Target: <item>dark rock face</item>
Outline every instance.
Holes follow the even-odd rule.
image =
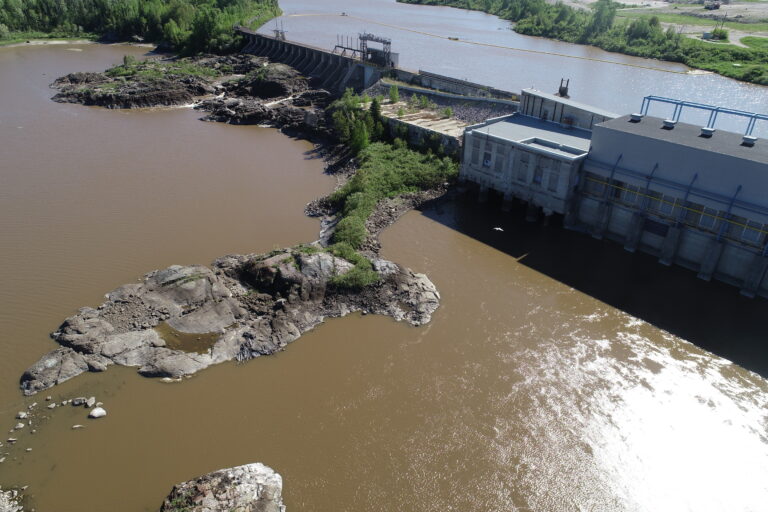
[[[175,486],[161,507],[160,512],[286,512],[282,499],[282,477],[270,468],[260,463],[255,463],[232,468],[219,470]]]
[[[52,85],[61,91],[54,96],[53,100],[62,103],[78,103],[91,106],[101,106],[109,108],[143,108],[148,107],[181,105],[191,103],[196,95],[214,92],[214,88],[197,77],[187,77],[182,80],[157,79],[150,82],[140,81],[123,84],[119,84],[105,75],[97,73],[75,73],[59,79]],[[102,88],[107,84],[115,84],[120,86],[112,88]]]
[[[176,378],[191,375],[213,364],[234,359],[244,360],[277,352],[328,317],[340,317],[359,310],[388,315],[416,326],[428,322],[439,303],[439,293],[427,277],[385,260],[373,260],[374,269],[381,275],[380,282],[355,292],[335,287],[332,278],[352,270],[353,264],[319,249],[315,252],[288,249],[264,255],[230,255],[215,261],[212,269],[204,266],[174,266],[147,274],[140,283],[124,285],[108,294],[107,301],[97,308],[83,308],[66,320],[51,336],[63,346],[44,356],[23,374],[20,385],[25,394],[32,395],[87,371],[100,372],[114,364],[136,367],[144,376]],[[163,322],[180,333],[218,335],[211,347],[202,353],[171,348],[156,328]]]
[[[300,93],[309,89],[309,81],[293,68],[281,63],[272,63],[267,66],[266,62],[262,67],[250,72],[247,76],[238,81],[232,82],[225,87],[228,93],[237,96],[249,96],[257,98],[266,99],[285,97]]]

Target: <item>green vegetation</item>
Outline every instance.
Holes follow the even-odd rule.
[[[92,38],[99,36],[126,40],[136,35],[154,43],[164,41],[180,52],[187,54],[194,54],[202,52],[226,52],[236,50],[242,44],[232,30],[233,25],[257,27],[280,13],[277,0],[22,0],[0,0],[0,45],[40,37],[73,38]]]
[[[747,36],[749,37],[744,37],[739,41],[743,44],[751,48],[766,50],[768,50],[768,38],[764,37]]]
[[[729,45],[713,45],[682,36],[672,28],[665,30],[661,27],[661,21],[668,21],[668,16],[681,17],[688,21],[674,23],[690,23],[698,19],[690,16],[674,15],[651,16],[647,14],[622,11],[623,19],[617,19],[617,4],[611,0],[599,0],[591,5],[591,11],[576,9],[561,3],[550,4],[543,0],[397,0],[406,3],[450,6],[487,12],[516,23],[515,30],[521,34],[551,38],[573,43],[593,45],[612,52],[683,63],[691,67],[714,71],[732,78],[768,86],[768,51],[763,47],[741,48]],[[761,30],[754,24],[738,24],[756,30]],[[701,20],[702,24],[714,25],[715,21]]]
[[[389,96],[390,102],[394,104],[395,103],[399,102],[399,90],[397,86],[398,85],[392,85],[389,89]]]
[[[664,23],[671,23],[679,25],[690,25],[714,28],[722,24],[724,28],[746,32],[763,32],[768,31],[768,22],[764,22],[745,23],[733,21],[721,21],[721,19],[711,18],[705,18],[686,13],[678,13],[658,12],[657,10],[637,9],[638,10],[624,11],[617,13],[617,19],[635,19],[648,18],[654,16]],[[684,4],[680,7],[687,8],[693,7],[689,4]]]
[[[109,69],[104,73],[108,76],[114,78],[122,77],[127,78],[135,78],[147,80],[190,76],[214,78],[221,75],[224,70],[219,70],[194,63],[187,59],[160,62],[151,60],[138,62],[134,57],[125,55],[123,64]],[[108,83],[103,85],[115,87],[114,83]]]
[[[728,42],[729,38],[728,30],[720,28],[717,28],[712,31],[712,38],[715,40]]]
[[[331,106],[335,133],[341,141],[347,143],[359,161],[359,170],[345,185],[329,197],[338,209],[341,217],[336,227],[329,250],[335,255],[346,259],[355,265],[353,270],[334,279],[333,284],[345,288],[358,289],[378,281],[378,276],[367,259],[356,252],[370,236],[365,224],[381,200],[437,187],[458,176],[458,164],[448,157],[436,157],[430,148],[425,154],[411,149],[400,139],[389,142],[381,116],[381,98],[373,98],[368,107],[365,101],[348,90],[342,97]]]

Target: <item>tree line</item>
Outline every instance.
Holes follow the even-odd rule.
[[[757,48],[745,48],[707,43],[682,36],[672,28],[664,30],[658,18],[654,16],[641,18],[630,21],[616,21],[616,14],[619,4],[611,0],[599,0],[591,5],[591,10],[577,9],[561,3],[548,3],[544,0],[397,0],[404,3],[447,6],[484,11],[515,23],[514,30],[520,34],[552,38],[572,43],[593,45],[612,52],[683,63],[691,67],[714,71],[729,77],[768,86],[768,51]]]
[[[180,52],[190,54],[202,52],[223,52],[235,50],[241,44],[231,29],[236,24],[254,27],[262,24],[280,13],[277,0],[0,0],[0,39],[8,39],[17,34],[41,33],[64,37],[79,37],[87,35],[122,40],[137,36],[153,42],[165,42]]]

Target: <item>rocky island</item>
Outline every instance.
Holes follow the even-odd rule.
[[[159,512],[285,512],[286,508],[282,500],[282,477],[270,468],[260,463],[254,463],[236,467],[219,470],[189,481],[175,485],[162,506]]]
[[[202,120],[244,124],[267,124],[310,132],[323,130],[323,110],[333,98],[327,91],[311,87],[310,80],[291,67],[251,55],[235,54],[224,56],[203,56],[179,59],[151,59],[139,62],[127,57],[122,65],[116,66],[102,73],[72,73],[58,79],[50,86],[59,92],[53,97],[54,101],[112,108],[141,108],[192,105],[197,109],[207,113]]]
[[[203,266],[174,266],[147,274],[139,283],[124,285],[109,293],[106,302],[96,308],[84,307],[66,321],[51,336],[63,346],[46,354],[21,376],[21,389],[29,396],[87,371],[100,372],[114,364],[137,367],[140,374],[150,377],[178,378],[191,375],[211,365],[231,360],[243,361],[282,350],[286,345],[330,317],[340,317],[356,311],[387,315],[417,326],[427,322],[439,304],[439,293],[427,277],[383,259],[373,258],[370,269],[379,275],[376,283],[358,288],[344,279],[357,271],[356,264],[317,245],[309,245],[258,255],[231,255],[216,260],[211,268]]]

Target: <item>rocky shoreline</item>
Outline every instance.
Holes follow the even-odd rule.
[[[237,124],[267,124],[310,138],[328,135],[325,125],[324,110],[333,99],[330,93],[322,89],[312,88],[310,81],[293,68],[280,63],[274,63],[265,58],[242,54],[223,56],[205,56],[183,59],[153,59],[143,62],[128,62],[101,73],[71,73],[54,81],[50,86],[58,91],[52,100],[61,103],[72,103],[118,109],[164,107],[189,105],[206,113],[202,120]]]

